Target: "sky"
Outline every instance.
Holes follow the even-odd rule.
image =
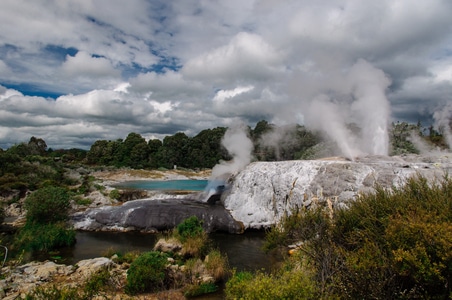
[[[366,128],[382,128],[389,122],[420,122],[425,126],[441,123],[435,117],[450,118],[452,111],[452,0],[385,0],[373,1],[351,0],[229,0],[225,1],[181,0],[66,0],[1,0],[0,8],[0,148],[6,149],[15,144],[27,141],[33,136],[44,139],[50,148],[88,148],[97,140],[114,140],[126,137],[129,132],[140,133],[145,139],[162,138],[180,131],[192,137],[204,129],[222,126],[228,127],[241,122],[254,127],[257,122],[264,119],[277,125],[296,123],[325,131],[341,127],[344,122],[355,122]]]

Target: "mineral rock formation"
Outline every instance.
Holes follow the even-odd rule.
[[[227,195],[223,195],[222,200],[226,209],[229,210],[234,219],[243,223],[246,228],[262,228],[274,224],[286,213],[290,213],[293,208],[308,207],[316,203],[323,202],[332,206],[346,206],[348,201],[353,200],[361,194],[374,191],[375,184],[385,187],[399,186],[405,182],[407,178],[418,174],[431,180],[440,179],[447,173],[452,174],[452,154],[444,154],[440,156],[423,157],[419,156],[389,157],[374,156],[358,158],[354,161],[334,157],[329,159],[317,160],[270,162],[257,162],[250,164],[242,171],[236,175]]]

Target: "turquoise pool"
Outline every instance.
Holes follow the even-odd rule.
[[[120,183],[115,185],[115,187],[122,188],[138,189],[149,190],[170,190],[199,191],[204,191],[208,183],[208,180],[163,180],[159,181],[151,180],[153,181],[143,180],[139,180],[137,181],[128,181]]]

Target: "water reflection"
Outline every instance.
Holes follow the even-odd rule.
[[[264,269],[267,270],[271,270],[277,263],[281,261],[281,257],[275,254],[267,254],[262,249],[264,242],[264,233],[258,232],[250,232],[242,235],[233,235],[225,233],[216,233],[211,235],[212,240],[216,243],[221,252],[227,255],[230,266],[240,271],[249,270],[247,271]]]
[[[77,243],[72,247],[64,249],[60,252],[64,263],[69,264],[74,264],[83,259],[98,257],[104,255],[110,249],[124,253],[130,251],[138,251],[143,252],[152,250],[157,240],[157,236],[152,234],[131,233],[97,232],[83,232],[79,231],[76,235]],[[263,269],[270,270],[282,259],[274,254],[267,254],[262,251],[262,246],[264,242],[264,233],[260,232],[250,232],[240,235],[236,235],[224,233],[214,233],[210,235],[214,246],[227,255],[230,267],[235,268],[240,271],[246,270],[250,271]]]

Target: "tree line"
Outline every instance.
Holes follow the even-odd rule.
[[[221,141],[227,129],[223,127],[203,130],[194,137],[188,137],[185,133],[179,132],[170,136],[166,136],[163,140],[152,139],[147,142],[140,134],[130,133],[124,140],[120,139],[114,141],[98,140],[93,144],[87,154],[86,158],[87,164],[108,165],[119,167],[144,168],[171,168],[175,166],[192,169],[201,168],[211,168],[221,160],[227,160],[231,159],[226,149],[221,146]],[[277,159],[294,160],[297,154],[317,143],[319,139],[315,134],[311,133],[302,126],[295,126],[280,144],[281,151]],[[254,129],[248,127],[248,133],[255,146],[255,158],[259,160],[277,160],[275,153],[262,143],[261,138],[275,127],[266,121],[259,121]]]
[[[79,162],[84,164],[120,167],[128,167],[136,169],[150,169],[179,167],[192,169],[203,168],[211,168],[221,160],[227,160],[231,159],[226,149],[222,147],[221,142],[227,128],[222,126],[211,129],[206,129],[191,138],[182,132],[167,136],[163,140],[153,139],[148,141],[138,133],[129,133],[125,139],[109,140],[96,140],[89,150],[75,149],[61,149],[55,150],[48,148],[46,142],[40,138],[32,137],[28,143],[17,144],[6,150],[0,149],[0,168],[5,169],[19,159],[29,157],[46,157],[67,162]],[[301,125],[278,127],[262,119],[254,128],[248,127],[248,134],[254,145],[254,151],[253,156],[255,160],[267,161],[303,159],[313,159],[325,156],[338,155],[334,151],[334,146],[323,137],[321,133],[312,131]],[[443,134],[432,127],[424,128],[419,124],[411,124],[404,122],[392,123],[390,133],[391,155],[398,155],[408,153],[420,153],[412,139],[413,133],[432,147],[447,148]]]

